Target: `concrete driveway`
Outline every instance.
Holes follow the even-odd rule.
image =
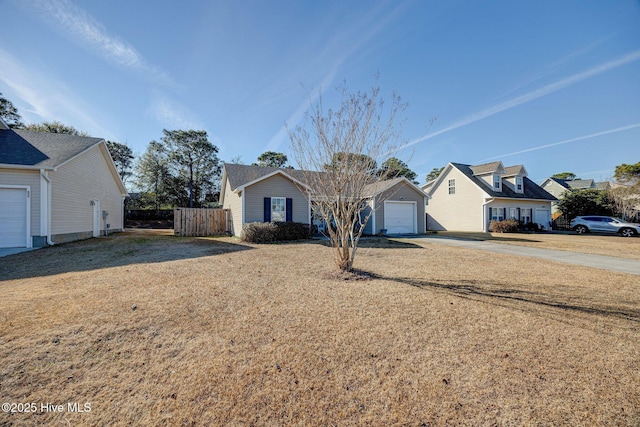
[[[483,241],[479,241],[435,235],[431,235],[414,238],[411,240],[420,240],[427,243],[442,244],[505,254],[525,256],[544,259],[571,264],[603,269],[611,271],[640,275],[640,261],[614,257],[579,253],[573,252],[536,248]]]
[[[10,255],[19,253],[34,250],[38,248],[0,248],[0,257],[2,257]]]

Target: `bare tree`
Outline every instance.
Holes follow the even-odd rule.
[[[626,220],[631,219],[637,220],[640,212],[640,161],[635,164],[623,164],[616,166],[614,175],[615,181],[608,191],[609,197],[613,205],[614,210],[617,215]]]
[[[337,88],[341,102],[337,109],[324,109],[321,94],[314,103],[311,93],[309,97],[310,106],[304,124],[289,130],[292,152],[299,168],[303,173],[315,214],[321,217],[328,226],[328,235],[335,250],[335,262],[342,271],[351,271],[361,235],[372,213],[368,203],[372,195],[370,185],[387,176],[376,176],[372,171],[370,161],[361,161],[357,159],[372,159],[378,162],[383,162],[395,154],[400,133],[396,123],[398,114],[406,109],[406,104],[394,93],[391,108],[385,109],[378,86],[367,92],[348,93],[344,84]]]

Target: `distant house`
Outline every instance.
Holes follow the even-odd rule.
[[[310,196],[311,190],[305,181],[305,177],[308,172],[290,169],[232,164],[225,164],[223,168],[221,199],[222,206],[231,211],[232,234],[240,235],[244,224],[254,222],[263,222],[278,221],[322,225],[318,221],[314,221],[313,201]],[[366,213],[373,211],[364,233],[369,234],[376,234],[384,230],[388,234],[424,234],[426,229],[425,218],[426,193],[405,178],[395,178],[390,180],[375,182],[367,187],[369,201]]]
[[[12,130],[0,118],[0,247],[37,247],[102,235],[107,230],[118,231],[123,229],[123,201],[127,193],[108,151],[104,139],[61,134],[33,132],[22,130]]]
[[[521,165],[505,167],[501,161],[479,165],[471,165],[456,163],[449,163],[436,179],[422,186],[429,198],[426,209],[428,230],[488,231],[490,220],[516,219],[525,223],[536,223],[546,229],[550,229],[551,219],[551,202],[557,199],[528,178],[526,169]]]
[[[568,180],[551,177],[549,177],[542,182],[541,187],[543,188],[552,195],[559,199],[564,195],[564,193],[572,189],[590,189],[607,190],[611,188],[610,182],[597,182],[592,179],[584,179]],[[552,203],[552,214],[558,213],[557,203]]]

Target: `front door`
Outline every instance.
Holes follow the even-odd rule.
[[[536,217],[536,222],[539,226],[544,227],[545,231],[550,229],[551,218],[549,210],[540,209],[536,209],[535,213]]]

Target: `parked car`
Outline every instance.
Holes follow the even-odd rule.
[[[625,237],[630,237],[638,235],[640,232],[640,224],[627,222],[615,217],[603,216],[578,216],[571,221],[570,228],[579,234],[590,232],[618,233]]]

